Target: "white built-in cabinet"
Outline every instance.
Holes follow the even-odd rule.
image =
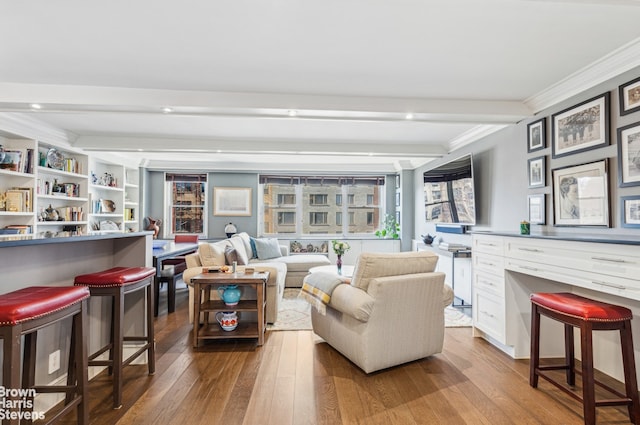
[[[88,191],[88,156],[72,149],[59,147],[29,139],[17,139],[0,137],[0,142],[5,152],[3,161],[0,165],[0,238],[4,239],[20,237],[24,234],[40,234],[44,236],[60,236],[87,233]]]
[[[0,163],[0,240],[19,238],[23,235],[54,236],[65,236],[103,232],[139,231],[139,194],[138,169],[91,157],[87,154],[69,147],[63,147],[31,139],[0,137],[0,144],[5,152],[4,158]]]

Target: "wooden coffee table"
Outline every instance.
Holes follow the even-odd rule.
[[[257,338],[259,345],[263,345],[266,328],[266,285],[269,276],[268,272],[257,272],[252,274],[215,272],[216,273],[203,273],[190,279],[194,289],[194,316],[193,343],[194,347],[199,347],[202,340],[209,339],[250,338]],[[210,291],[220,286],[228,284],[256,288],[256,300],[241,299],[237,306],[228,306],[221,300],[210,300]],[[209,317],[211,313],[215,314],[222,311],[251,312],[257,312],[257,321],[244,320],[240,317],[238,325],[233,331],[224,331],[217,322],[209,324]],[[200,325],[200,312],[204,313],[204,323]]]

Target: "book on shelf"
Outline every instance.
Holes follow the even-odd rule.
[[[28,225],[8,225],[1,229],[0,230],[0,235],[23,234],[31,234],[32,232],[32,226]]]

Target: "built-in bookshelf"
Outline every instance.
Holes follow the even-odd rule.
[[[124,221],[125,231],[135,232],[139,230],[139,198],[140,194],[139,189],[139,170],[136,168],[125,168],[125,189],[124,212]]]
[[[34,202],[34,158],[36,150],[36,141],[27,139],[16,139],[0,138],[1,149],[0,155],[0,238],[23,234],[31,234],[35,231]]]
[[[122,232],[124,229],[125,195],[124,185],[125,183],[124,166],[120,164],[104,161],[91,157],[90,166],[90,231],[95,232]]]

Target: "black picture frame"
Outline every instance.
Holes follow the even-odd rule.
[[[633,113],[640,110],[640,77],[637,78],[619,86],[619,95],[620,115],[622,116]]]
[[[528,124],[527,127],[527,149],[528,153],[534,152],[542,149],[546,148],[546,118],[542,118],[538,120]]]
[[[633,196],[625,196],[620,198],[620,206],[621,222],[621,226],[627,228],[640,228],[640,195],[635,195]]]
[[[542,225],[546,224],[546,194],[533,194],[528,196],[527,200],[528,220],[530,224]]]
[[[591,226],[611,227],[610,213],[608,163],[606,158],[601,160],[583,164],[559,168],[552,170],[553,184],[554,226]]]
[[[640,122],[617,128],[618,168],[618,179],[619,187],[637,186],[640,185]]]
[[[540,157],[532,158],[528,160],[528,176],[529,188],[546,187],[546,156],[542,156]]]
[[[609,117],[610,103],[610,93],[606,92],[552,115],[552,158],[557,158],[602,147],[609,145],[610,121]]]

